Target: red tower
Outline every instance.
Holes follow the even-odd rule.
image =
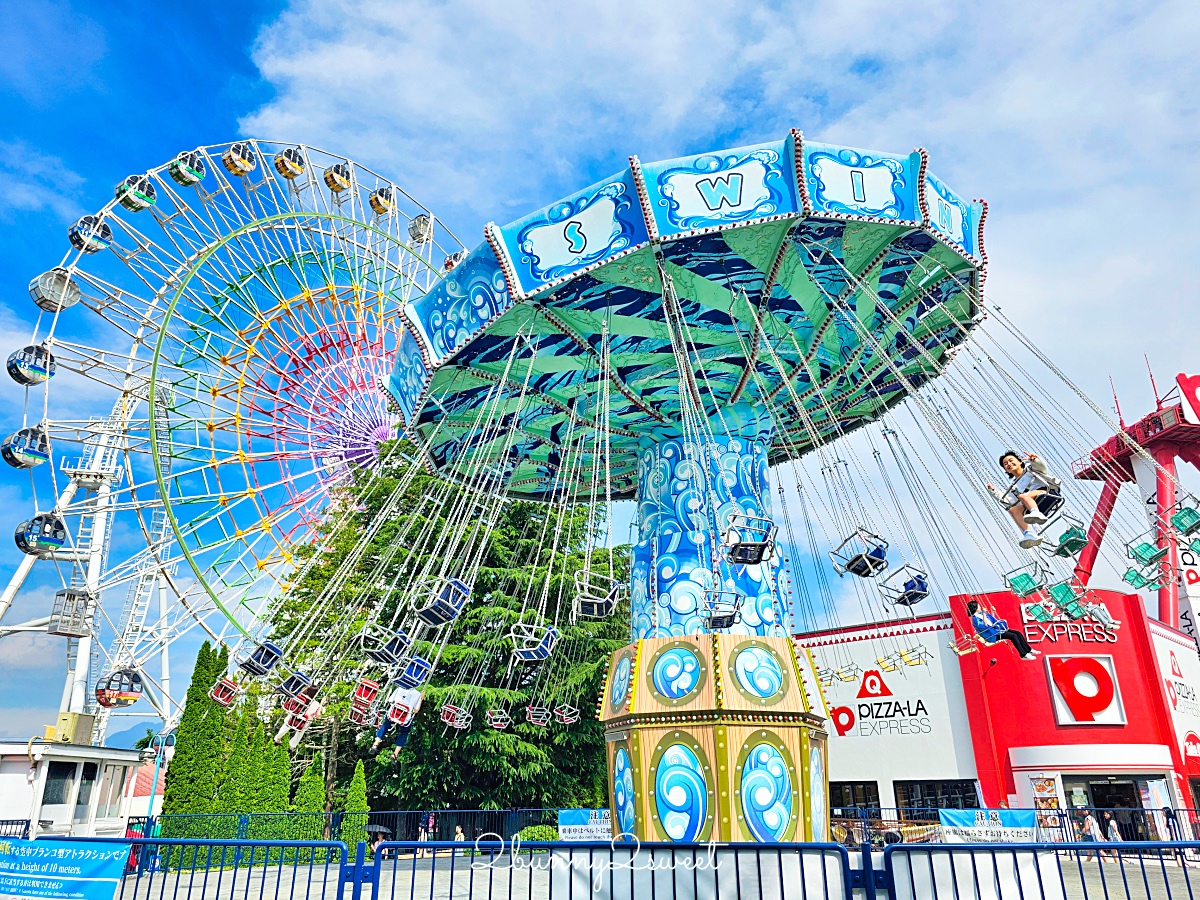
[[[1072,466],[1074,478],[1101,481],[1104,485],[1088,533],[1088,543],[1081,553],[1075,574],[1081,586],[1087,586],[1122,483],[1141,484],[1148,494],[1148,480],[1153,479],[1156,516],[1157,548],[1166,550],[1161,563],[1166,576],[1158,590],[1158,619],[1173,628],[1179,628],[1179,556],[1178,537],[1169,520],[1178,500],[1176,493],[1176,458],[1200,469],[1200,377],[1180,374],[1177,378],[1180,400],[1170,406],[1160,399],[1156,410],[1112,437]]]

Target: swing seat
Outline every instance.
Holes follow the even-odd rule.
[[[440,579],[431,590],[430,599],[426,606],[417,611],[418,619],[428,625],[436,627],[450,623],[458,617],[470,595],[471,587],[461,579]]]
[[[904,565],[887,576],[880,582],[879,589],[885,599],[895,605],[909,607],[918,603],[929,595],[928,577],[926,573],[912,566]]]
[[[1075,556],[1085,548],[1089,542],[1087,536],[1082,527],[1076,524],[1070,524],[1066,530],[1059,536],[1055,545],[1051,548],[1054,555],[1064,558],[1070,558]]]
[[[1135,589],[1157,590],[1164,586],[1166,582],[1162,579],[1160,573],[1150,577],[1138,569],[1131,567],[1122,575],[1122,580],[1130,585]]]
[[[299,672],[293,672],[285,678],[276,690],[288,697],[296,697],[307,687],[311,685],[311,679],[307,676]]]
[[[1036,562],[1007,573],[1003,578],[1013,594],[1017,597],[1022,599],[1035,593],[1043,587],[1044,581],[1044,574]]]
[[[1195,554],[1200,555],[1200,538],[1191,541],[1188,545],[1188,549]]]
[[[209,692],[209,697],[216,703],[221,706],[226,708],[230,707],[236,698],[238,693],[238,686],[232,679],[225,677],[221,677],[213,686]]]
[[[902,659],[901,654],[897,653],[884,657],[878,657],[876,660],[882,671],[887,672],[899,671],[902,663]]]
[[[1027,613],[1036,621],[1042,623],[1047,623],[1053,620],[1055,614],[1043,602],[1030,604],[1026,609]]]
[[[1200,511],[1191,506],[1183,506],[1170,517],[1171,526],[1184,537],[1189,537],[1200,530]]]
[[[978,646],[976,640],[970,636],[965,636],[954,640],[948,643],[947,647],[959,657],[978,651]]]
[[[392,634],[380,629],[376,629],[363,635],[364,656],[385,666],[396,666],[411,646],[411,639],[404,630],[398,630]]]
[[[238,664],[240,668],[252,676],[264,676],[282,659],[283,651],[278,645],[270,641],[263,641],[253,650],[249,656]]]
[[[840,577],[848,573],[865,578],[872,578],[887,568],[886,554],[889,545],[884,539],[867,531],[860,527],[829,554],[834,567]]]
[[[486,711],[486,724],[490,727],[497,730],[506,730],[512,722],[510,714],[505,709],[491,709]]]
[[[353,704],[360,704],[365,707],[369,706],[376,698],[378,694],[380,686],[377,682],[367,679],[361,679],[356,685],[354,692],[353,699]]]
[[[612,615],[624,594],[625,585],[613,578],[597,573],[580,570],[574,574],[576,593],[574,606],[576,615],[586,618],[602,619]]]
[[[1087,617],[1088,613],[1086,608],[1080,599],[1075,587],[1068,580],[1052,585],[1047,589],[1047,593],[1056,607],[1074,621]]]
[[[399,686],[409,689],[419,688],[428,678],[432,669],[432,664],[427,660],[418,656],[413,656],[406,662],[398,680]]]
[[[568,704],[563,704],[555,707],[553,711],[554,717],[560,724],[569,725],[578,722],[580,718],[580,710],[577,708]]]
[[[931,655],[929,651],[921,645],[897,652],[901,661],[908,666],[912,666],[927,665]]]
[[[305,715],[298,713],[293,713],[288,715],[285,721],[288,728],[298,733],[302,733],[309,725],[309,720]]]
[[[816,675],[821,685],[827,687],[831,686],[836,678],[836,672],[831,668],[817,668]]]
[[[724,552],[728,562],[740,565],[756,565],[771,557],[774,551],[777,526],[768,518],[737,513],[730,517],[729,527],[724,536]]]
[[[834,670],[835,676],[844,683],[852,683],[858,680],[862,674],[862,668],[854,663],[848,665]]]
[[[537,727],[547,727],[552,717],[552,712],[549,707],[543,706],[532,705],[526,707],[526,722]]]
[[[1157,547],[1156,536],[1152,532],[1148,535],[1144,535],[1131,541],[1127,548],[1128,556],[1144,568],[1152,566],[1160,562],[1167,555],[1168,547]]]
[[[402,727],[410,724],[421,704],[422,698],[421,694],[414,689],[408,689],[405,693],[395,699],[389,704],[386,714],[388,720],[394,724]]]
[[[286,712],[297,714],[304,714],[309,704],[316,696],[317,692],[317,687],[311,684],[306,686],[295,696],[285,697],[281,705]]]
[[[516,659],[523,662],[543,661],[550,656],[560,635],[553,626],[541,626],[518,622],[511,627],[509,637],[513,644],[513,654]]]
[[[734,591],[713,591],[705,591],[701,606],[698,612],[701,619],[710,631],[727,629],[741,622],[740,607],[743,599],[742,595]]]
[[[348,721],[352,724],[362,726],[368,724],[370,717],[370,712],[368,707],[353,703],[348,712]]]
[[[461,730],[469,728],[472,722],[472,715],[467,709],[447,704],[441,709],[440,716],[442,722],[453,728]]]

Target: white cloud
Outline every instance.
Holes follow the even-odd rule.
[[[883,2],[764,4],[454,2],[436,4],[307,0],[295,3],[262,32],[254,57],[277,97],[241,123],[245,131],[308,141],[348,153],[392,174],[475,243],[484,220],[507,221],[620,166],[630,152],[648,160],[775,137],[798,125],[812,138],[902,152],[918,144],[930,148],[934,168],[962,193],[989,199],[990,290],[1097,396],[1105,396],[1109,371],[1141,409],[1149,399],[1140,358],[1147,351],[1162,374],[1197,366],[1186,330],[1169,327],[1181,310],[1196,311],[1187,265],[1200,236],[1191,213],[1200,198],[1200,180],[1188,162],[1200,140],[1196,105],[1200,11],[1179,0],[1134,6],[1111,3],[895,4]]]
[[[41,153],[24,141],[0,142],[0,220],[10,221],[19,215],[46,210],[63,222],[71,221],[83,213],[83,208],[79,202],[80,190],[84,182],[83,177],[67,168],[59,158]]]

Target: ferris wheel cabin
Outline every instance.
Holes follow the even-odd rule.
[[[207,170],[202,156],[194,151],[186,151],[181,153],[167,165],[168,174],[175,183],[183,187],[193,187],[201,183],[207,174]]]
[[[43,345],[31,345],[13,352],[8,358],[6,366],[9,375],[17,383],[24,386],[30,386],[43,383],[54,376],[56,365],[52,353]]]
[[[95,692],[97,703],[107,709],[125,708],[133,705],[141,698],[144,688],[142,677],[138,671],[130,669],[123,669],[111,673],[101,678],[96,687]]]
[[[65,525],[59,517],[51,513],[42,513],[18,525],[14,534],[15,543],[22,552],[30,555],[41,556],[50,554],[64,547],[67,534]]]
[[[130,175],[115,187],[115,197],[124,208],[133,212],[141,211],[150,208],[155,204],[157,197],[154,185],[150,178],[144,175]]]
[[[20,469],[32,468],[48,461],[50,453],[49,440],[44,430],[38,426],[22,429],[4,439],[0,446],[0,455],[10,466]]]
[[[112,245],[113,235],[111,228],[108,223],[96,216],[90,215],[84,215],[68,229],[68,237],[70,242],[76,249],[88,254],[92,254],[108,248]]]
[[[81,291],[76,281],[66,269],[56,267],[32,279],[28,286],[29,294],[37,306],[42,310],[53,313],[72,307],[81,300]]]

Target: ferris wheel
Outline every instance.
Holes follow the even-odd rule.
[[[418,298],[462,256],[462,244],[397,184],[350,160],[304,146],[244,140],[193,149],[118,184],[112,202],[69,226],[67,255],[30,282],[33,334],[7,358],[9,377],[25,387],[24,415],[0,445],[11,475],[30,477],[34,506],[11,516],[21,559],[0,599],[0,634],[42,629],[67,638],[68,670],[63,710],[98,712],[97,735],[102,736],[111,712],[144,699],[166,720],[178,709],[168,681],[169,645],[197,627],[222,640],[247,635],[294,568],[294,549],[312,540],[338,490],[359,469],[372,469],[400,420],[379,385],[388,376],[401,329],[400,308]],[[54,565],[63,584],[48,615],[16,626],[2,620],[36,562]],[[81,409],[81,399],[100,396],[103,409]]]

